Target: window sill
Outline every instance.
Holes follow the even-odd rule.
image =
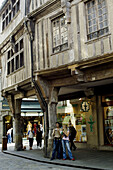
[[[54,55],[64,52],[70,49],[69,48],[68,46],[67,48],[61,51],[50,54],[52,55],[50,56]]]
[[[103,38],[105,38],[111,35],[111,33],[107,33],[107,34],[101,36],[97,38],[92,39],[85,42],[85,44],[89,44],[97,41]]]
[[[21,70],[26,67],[24,66],[23,66],[19,68],[13,72],[7,75],[6,78],[7,78],[12,75]]]

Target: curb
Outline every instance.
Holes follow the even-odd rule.
[[[79,168],[93,170],[104,170],[106,169],[102,169],[93,167],[82,166],[76,165],[71,165],[71,166],[67,164],[54,162],[52,160],[51,162],[49,161],[40,160],[28,157],[20,155],[19,155],[12,153],[3,151],[4,154],[6,154],[18,157],[23,158],[28,160],[32,160],[33,161],[47,164],[58,165],[62,166],[67,167]]]

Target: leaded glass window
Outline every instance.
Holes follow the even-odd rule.
[[[61,51],[67,48],[68,46],[68,37],[67,24],[64,16],[61,16],[52,21],[53,37],[53,51],[54,53],[57,52]]]
[[[87,18],[87,22],[88,40],[95,38],[96,38],[107,33],[108,31],[108,20],[107,11],[106,0],[91,0],[87,2],[86,5]]]

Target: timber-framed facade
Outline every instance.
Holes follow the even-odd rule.
[[[87,146],[112,150],[111,146],[105,146],[104,134],[105,134],[103,127],[104,113],[106,100],[106,96],[112,96],[113,92],[112,88],[113,84],[113,67],[112,69],[113,61],[113,26],[111,13],[113,9],[113,4],[112,0],[98,0],[98,3],[94,0],[47,0],[43,1],[31,0],[20,2],[20,8],[15,17],[11,21],[3,31],[1,25],[0,46],[1,51],[2,83],[2,95],[6,97],[9,103],[10,108],[14,116],[16,122],[16,126],[20,128],[20,107],[22,98],[31,96],[36,94],[40,103],[42,109],[45,113],[46,133],[49,142],[48,147],[51,145],[51,138],[52,140],[51,132],[55,125],[56,117],[56,108],[58,101],[85,97],[85,99],[93,101],[92,107],[88,116],[87,117],[87,123],[91,114],[94,122],[94,132],[90,131],[88,122],[86,128],[88,141],[87,142]],[[17,150],[21,149],[21,132],[16,127],[17,131],[15,138],[16,146]],[[2,24],[2,16],[8,5],[11,0],[7,0],[0,13],[1,24]],[[108,107],[113,105],[109,103]],[[108,125],[112,128],[111,124]]]

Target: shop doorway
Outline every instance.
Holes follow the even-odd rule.
[[[13,127],[12,118],[12,116],[8,115],[6,116],[4,116],[3,119],[3,136],[6,136],[8,130]]]
[[[110,97],[106,96],[108,97],[104,97],[102,104],[104,109],[104,141],[105,145],[112,146],[113,146],[113,96],[108,96]]]

